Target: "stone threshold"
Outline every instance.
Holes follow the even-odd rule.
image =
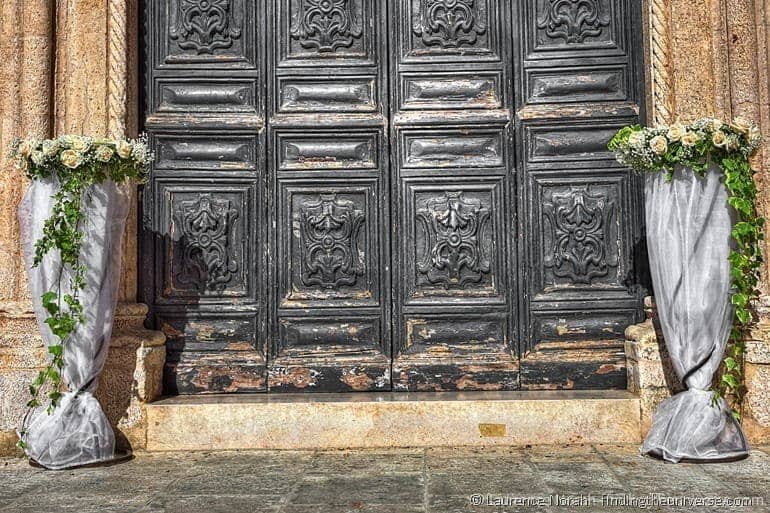
[[[610,391],[449,392],[435,393],[386,393],[234,395],[180,396],[162,399],[147,405],[147,451],[174,451],[260,449],[337,449],[403,447],[456,447],[513,446],[586,443],[639,443],[641,439],[639,397],[627,391]]]

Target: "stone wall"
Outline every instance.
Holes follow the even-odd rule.
[[[71,132],[111,135],[136,132],[138,67],[136,60],[138,16],[135,0],[58,0],[27,0],[6,0],[0,4],[0,162],[0,455],[13,450],[16,428],[28,382],[44,360],[41,341],[37,338],[21,263],[15,210],[26,183],[4,158],[15,135],[48,136]],[[710,115],[725,118],[740,115],[760,121],[767,138],[763,152],[756,158],[763,210],[770,218],[770,196],[766,177],[770,171],[770,116],[767,39],[770,32],[770,0],[644,0],[647,38],[648,108],[651,122],[666,122]],[[99,393],[112,419],[135,449],[143,447],[143,404],[158,395],[164,351],[162,335],[141,328],[146,307],[137,304],[137,239],[136,212],[131,215],[124,246],[124,268],[118,326]],[[770,441],[770,314],[763,309],[747,355],[746,376],[749,389],[745,415],[747,431],[754,441]],[[662,345],[649,323],[630,330],[629,355],[632,365],[631,384],[641,393],[647,416],[672,383],[663,372],[665,359],[653,350]],[[764,269],[763,292],[770,293],[770,274]]]

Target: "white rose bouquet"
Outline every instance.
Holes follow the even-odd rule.
[[[25,172],[29,179],[52,177],[57,177],[62,180],[76,174],[84,178],[89,177],[94,184],[109,178],[119,183],[129,179],[143,181],[147,174],[148,167],[153,158],[145,138],[130,140],[100,139],[77,135],[64,135],[54,139],[17,139],[12,145],[10,155],[19,171]]]
[[[672,174],[676,165],[682,165],[701,173],[711,161],[718,162],[725,157],[742,157],[746,159],[755,153],[761,142],[759,130],[753,123],[739,118],[728,124],[714,118],[705,118],[686,125],[676,124],[666,127],[647,128],[637,125],[624,127],[610,140],[608,148],[615,153],[620,163],[638,172],[654,172],[665,170]]]

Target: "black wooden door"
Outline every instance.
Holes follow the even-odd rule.
[[[639,181],[615,165],[604,144],[615,129],[640,117],[640,8],[629,0],[148,0],[146,7],[146,126],[157,154],[150,184],[143,190],[143,288],[155,325],[169,336],[166,390],[170,393],[277,391],[449,390],[507,390],[523,388],[613,388],[626,386],[621,331],[639,317],[641,294],[634,256],[641,231]]]

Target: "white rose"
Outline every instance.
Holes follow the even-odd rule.
[[[25,172],[28,170],[29,165],[29,161],[25,158],[20,158],[16,160],[16,167],[18,171]]]
[[[17,152],[21,157],[27,158],[31,155],[32,151],[32,144],[27,140],[21,140],[18,146]]]
[[[57,153],[59,149],[58,141],[53,140],[45,140],[42,144],[42,150],[45,157],[50,157]]]
[[[118,154],[121,158],[126,159],[130,158],[133,148],[130,142],[122,140],[117,142],[116,146],[116,150]]]
[[[65,166],[73,169],[78,167],[82,161],[82,155],[71,149],[69,149],[62,152],[60,156],[60,160]]]
[[[42,151],[33,151],[31,158],[32,161],[35,165],[40,166],[44,163],[45,157]]]
[[[681,141],[684,146],[694,146],[701,139],[696,133],[688,131],[681,137]]]
[[[749,131],[748,138],[750,142],[755,143],[759,142],[759,141],[761,137],[761,132],[759,128],[755,126],[752,126]]]
[[[709,123],[709,127],[710,127],[712,131],[719,131],[723,128],[723,124],[720,120],[716,119],[712,119]]]
[[[728,141],[725,133],[721,130],[716,130],[712,135],[712,143],[718,147],[722,147],[726,148],[728,144]]]
[[[641,148],[644,143],[644,136],[643,132],[639,131],[635,131],[630,134],[628,140],[629,145],[637,148]]]
[[[102,162],[109,162],[112,158],[115,152],[109,146],[101,145],[97,147],[95,153],[96,159]]]
[[[75,136],[71,141],[71,146],[73,150],[83,153],[90,147],[91,142],[89,138],[85,138],[80,136]]]
[[[750,131],[752,127],[752,124],[744,118],[740,117],[736,117],[733,121],[730,126],[737,132],[745,136],[748,136]]]
[[[658,155],[664,155],[668,149],[668,144],[666,139],[664,136],[658,135],[651,139],[649,144],[652,151]]]
[[[669,139],[673,142],[680,141],[685,133],[685,128],[680,124],[676,124],[671,126],[668,130],[667,135]]]

